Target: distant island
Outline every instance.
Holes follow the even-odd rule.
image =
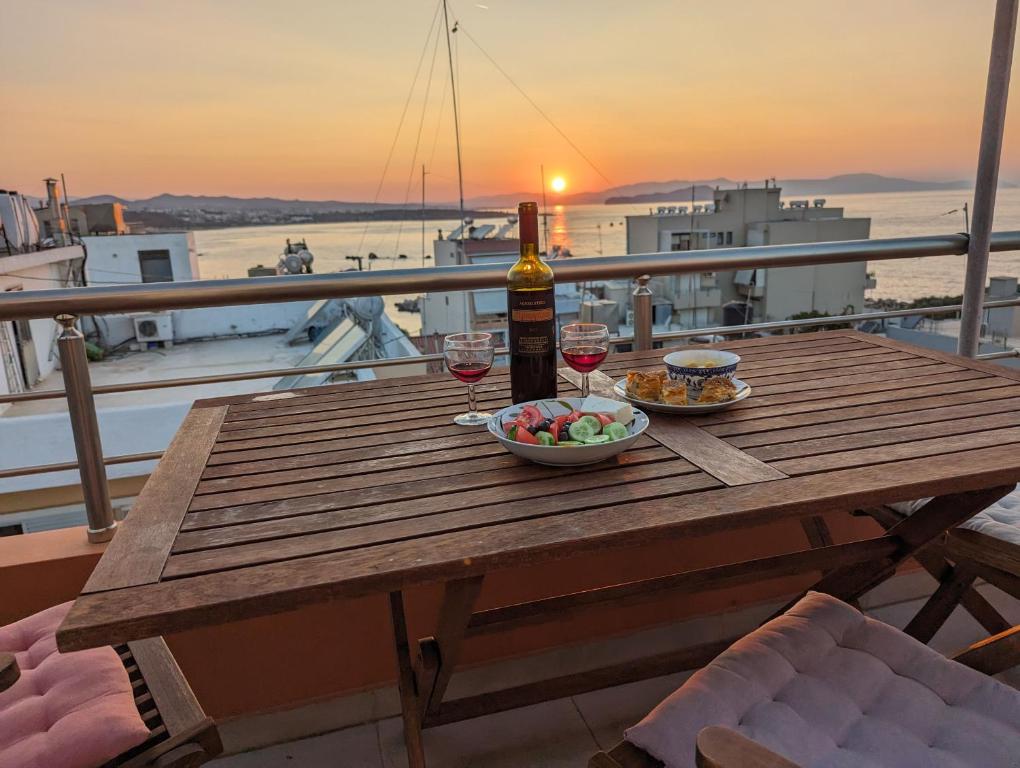
[[[121,203],[125,208],[125,220],[136,231],[157,231],[285,224],[375,221],[421,221],[423,214],[421,207],[411,208],[401,204],[336,201],[317,201],[287,200],[267,197],[255,198],[163,194],[150,198],[131,200],[113,195],[101,195],[72,199],[75,205],[113,203]],[[457,220],[460,216],[460,210],[445,203],[442,207],[425,207],[424,216],[427,220]],[[506,215],[502,210],[465,210],[465,215],[476,219],[501,217]]]
[[[745,182],[720,177],[700,180],[677,180],[642,182],[612,187],[601,191],[589,191],[556,196],[548,200],[551,204],[633,204],[666,202],[681,203],[690,201],[693,186],[695,199],[709,201],[715,188],[734,188]],[[889,177],[871,173],[855,173],[838,175],[821,179],[778,179],[775,184],[781,188],[785,196],[818,196],[823,195],[952,190],[968,190],[974,188],[971,180],[929,181]],[[542,200],[541,191],[471,197],[465,202],[475,208],[507,207],[520,200]],[[1000,188],[1015,188],[1017,184],[1001,181]],[[748,180],[749,184],[760,187],[763,180]]]

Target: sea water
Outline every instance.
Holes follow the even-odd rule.
[[[346,259],[350,255],[362,255],[365,270],[416,268],[432,263],[422,259],[422,221],[411,219],[404,221],[387,221],[308,224],[302,223],[268,226],[199,230],[195,234],[201,278],[242,277],[257,263],[274,268],[287,238],[306,241],[315,258],[313,268],[318,272],[356,268],[356,262]],[[872,239],[953,233],[964,230],[963,204],[972,200],[972,190],[842,195],[826,196],[828,207],[843,207],[845,217],[870,217]],[[626,215],[648,214],[649,206],[645,205],[599,205],[549,206],[548,243],[569,248],[575,257],[626,254]],[[965,260],[961,255],[875,262],[868,266],[877,276],[877,287],[867,293],[869,297],[907,300],[930,295],[959,295],[963,288]],[[994,226],[995,230],[1020,230],[1020,189],[999,190]],[[1020,275],[1020,252],[991,253],[989,275]],[[412,334],[420,329],[418,316],[396,312],[395,303],[408,296],[387,297],[388,314]],[[426,221],[424,254],[432,254],[432,242],[440,231],[448,234],[456,225],[456,221]],[[479,220],[475,224],[503,224],[502,218]],[[371,251],[379,257],[373,260],[366,258]]]

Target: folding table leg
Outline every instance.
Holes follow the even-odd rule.
[[[937,537],[1003,497],[1014,489],[1015,484],[977,491],[949,494],[934,498],[913,514],[889,528],[886,535],[896,537],[899,541],[899,550],[892,556],[879,562],[858,564],[839,568],[825,575],[813,586],[813,590],[829,594],[845,601],[853,601],[894,574],[900,564]]]
[[[1011,624],[972,586],[963,592],[957,602],[992,635],[997,635],[1011,628]],[[953,576],[954,566],[948,561],[945,545],[936,541],[916,551],[913,557],[940,585]],[[904,518],[886,507],[876,507],[860,511],[876,521],[887,531]],[[929,638],[922,641],[927,642]]]
[[[421,693],[421,702],[426,719],[438,711],[458,661],[466,632],[484,577],[478,576],[448,582],[445,587],[435,635],[420,641],[426,683]]]
[[[405,612],[402,592],[396,591],[389,594],[391,615],[398,669],[398,686],[400,697],[405,741],[409,768],[426,768],[422,730],[422,709],[420,701],[420,694],[410,653]]]
[[[948,619],[965,594],[970,590],[976,578],[975,573],[962,564],[956,564],[940,582],[939,587],[904,629],[905,633],[924,643],[928,643],[938,630]]]

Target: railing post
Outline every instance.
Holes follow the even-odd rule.
[[[108,541],[113,537],[117,524],[113,514],[103,457],[103,453],[90,378],[83,334],[75,328],[75,315],[61,314],[55,319],[63,327],[57,341],[64,385],[73,435],[88,523],[88,540],[94,542]]]
[[[650,275],[643,275],[636,278],[636,285],[632,294],[634,318],[634,343],[633,347],[635,351],[649,350],[653,349],[652,336],[653,331],[652,292],[648,287]]]
[[[962,355],[973,357],[978,353],[988,259],[1010,78],[1018,11],[1018,0],[997,0],[993,29],[976,180],[972,224],[969,242],[958,351]]]

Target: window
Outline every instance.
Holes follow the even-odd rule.
[[[142,283],[167,282],[174,280],[171,266],[169,250],[163,249],[161,250],[144,250],[138,252]]]
[[[726,234],[726,244],[728,245],[732,245],[733,243],[733,232],[731,231],[727,231]]]
[[[684,232],[675,232],[671,234],[671,251],[691,251],[691,234]]]

